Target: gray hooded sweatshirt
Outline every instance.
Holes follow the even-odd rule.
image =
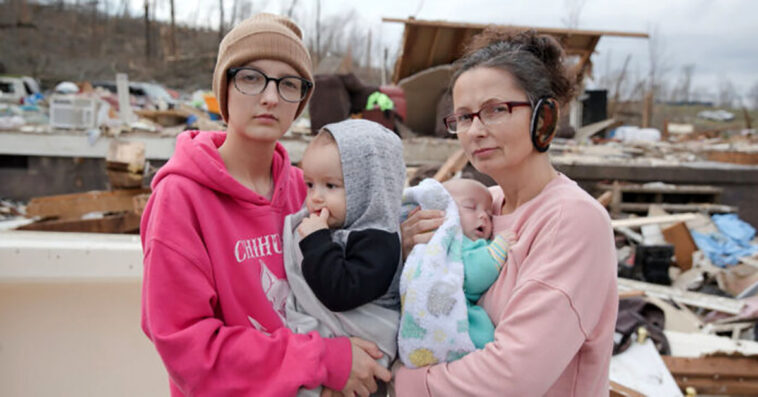
[[[399,317],[399,278],[402,262],[399,218],[405,174],[401,141],[395,134],[376,123],[364,120],[348,120],[323,127],[335,138],[340,155],[346,198],[346,211],[345,224],[338,230],[318,230],[301,240],[296,230],[300,223],[309,214],[306,208],[286,218],[283,230],[284,264],[291,290],[286,306],[287,324],[295,332],[304,333],[316,330],[322,337],[355,336],[377,343],[384,356],[381,362],[386,366],[396,358]]]

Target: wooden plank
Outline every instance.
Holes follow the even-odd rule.
[[[66,232],[105,233],[129,233],[138,231],[140,223],[140,216],[132,212],[125,212],[125,213],[110,215],[97,219],[70,219],[56,220],[37,222],[19,227],[18,230],[51,231]]]
[[[714,186],[704,185],[689,185],[659,184],[655,185],[633,184],[619,184],[617,189],[621,192],[650,193],[684,194],[696,194],[715,195],[723,193],[723,188]],[[595,186],[601,190],[611,190],[614,188],[614,184],[600,183]]]
[[[650,36],[646,33],[641,33],[614,31],[603,31],[587,30],[535,27],[511,25],[502,25],[517,30],[526,30],[531,29],[535,30],[539,33],[574,35],[580,36],[581,35],[590,36],[599,35],[625,37],[647,38]],[[457,28],[484,29],[492,25],[490,24],[463,23],[444,21],[433,21],[383,17],[381,22],[402,23],[412,26],[423,26],[440,27]]]
[[[613,192],[611,191],[606,191],[603,193],[598,197],[596,199],[602,206],[607,208],[610,204],[612,200],[613,196]]]
[[[144,142],[128,141],[121,141],[115,140],[110,143],[106,159],[108,169],[138,173],[142,172],[144,168],[146,147]]]
[[[640,297],[645,296],[645,292],[640,290],[630,290],[628,291],[618,291],[619,299],[621,299],[636,297]]]
[[[672,299],[685,304],[735,315],[739,314],[745,302],[735,299],[689,291],[684,291],[666,286],[654,284],[623,278],[618,278],[617,282],[619,287],[624,290],[638,290],[645,291],[646,295],[657,297],[661,299]]]
[[[691,387],[696,389],[698,394],[705,395],[726,395],[753,396],[758,395],[758,382],[755,378],[749,379],[716,379],[701,377],[673,376],[677,384],[682,390]]]
[[[142,173],[134,173],[127,171],[118,171],[107,169],[106,171],[110,183],[110,187],[114,189],[123,189],[140,188],[142,185],[143,177]]]
[[[133,196],[133,206],[134,204],[133,212],[138,215],[142,215],[149,199],[150,195],[151,194],[147,193]]]
[[[618,204],[619,211],[630,212],[644,213],[648,211],[650,205],[655,204],[660,206],[664,210],[668,212],[705,212],[710,214],[715,213],[733,213],[738,211],[737,207],[727,205],[706,203],[698,204],[681,204],[659,203],[627,203],[623,202]]]
[[[440,182],[444,182],[452,177],[464,167],[468,161],[468,160],[463,149],[460,149],[452,155],[447,160],[434,176],[434,179]]]
[[[648,217],[631,218],[616,220],[612,220],[611,224],[613,228],[622,227],[637,227],[645,225],[654,224],[669,223],[692,220],[697,217],[697,213],[684,213],[682,214]]]
[[[438,28],[434,28],[434,34],[431,45],[428,49],[428,55],[425,68],[428,68],[434,65],[433,61],[435,56],[435,51],[438,45],[440,38],[442,30]]]
[[[693,358],[686,357],[662,356],[661,357],[673,376],[700,376],[720,378],[731,377],[753,378],[758,382],[758,358],[730,357],[718,357],[720,356]]]
[[[574,136],[574,140],[581,141],[591,138],[594,135],[605,129],[614,127],[622,124],[622,122],[611,118],[605,120],[593,123],[579,128]]]
[[[661,230],[661,231],[665,240],[674,245],[676,262],[677,266],[683,270],[689,270],[692,266],[692,253],[698,249],[685,223],[683,222],[678,222],[670,226]]]
[[[42,197],[33,198],[27,206],[27,216],[32,217],[51,218],[49,217],[68,218],[79,218],[81,215],[92,212],[118,212],[129,211],[133,209],[132,197],[139,194],[148,193],[150,190],[142,189],[129,189],[127,190],[99,191]]]
[[[610,381],[610,388],[609,392],[611,397],[644,397],[644,394],[640,393],[635,390],[623,385],[613,381]]]

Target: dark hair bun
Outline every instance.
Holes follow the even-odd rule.
[[[544,34],[539,34],[534,30],[516,30],[512,28],[504,27],[490,26],[481,33],[473,37],[466,47],[466,53],[467,57],[479,51],[486,51],[492,56],[496,56],[503,52],[510,51],[525,51],[530,53],[544,64],[548,74],[552,91],[559,102],[565,103],[572,97],[576,80],[575,76],[570,76],[564,63],[565,55],[562,46],[554,37]]]

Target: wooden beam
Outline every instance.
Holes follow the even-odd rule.
[[[434,179],[440,182],[443,182],[451,178],[458,172],[463,169],[468,161],[463,149],[459,149],[447,160],[437,172],[434,176]]]
[[[512,29],[524,30],[533,29],[540,33],[571,35],[595,35],[624,37],[645,38],[649,38],[648,33],[644,33],[613,31],[582,30],[575,29],[549,28],[528,26],[510,25],[501,25]],[[463,23],[444,21],[434,21],[411,19],[391,18],[383,17],[381,22],[396,23],[403,23],[410,26],[428,26],[454,28],[485,29],[492,24]]]
[[[611,191],[605,191],[598,197],[596,199],[602,206],[607,208],[611,202],[611,201],[613,197],[613,192]]]
[[[610,397],[644,397],[644,394],[640,393],[637,391],[628,387],[613,381],[610,381]]]
[[[653,224],[670,223],[695,219],[698,214],[694,213],[684,213],[682,214],[647,217],[631,218],[616,220],[612,220],[611,224],[613,228],[624,227],[637,227],[645,225]]]
[[[699,395],[720,395],[743,396],[753,396],[758,395],[758,382],[755,378],[749,379],[719,379],[717,380],[710,378],[674,376],[674,378],[680,388],[684,389],[691,387],[695,389]]]
[[[577,65],[578,71],[583,72],[593,53],[601,37],[600,35],[590,38],[590,44],[585,48],[587,48],[582,55]]]
[[[139,230],[140,222],[140,216],[132,212],[126,212],[124,213],[106,216],[96,219],[69,219],[45,221],[37,222],[19,227],[18,230],[50,231],[65,232],[106,233],[117,233],[115,234],[136,232]]]
[[[94,212],[118,212],[131,211],[133,207],[132,197],[139,194],[148,193],[150,190],[140,189],[126,189],[128,190],[99,191],[42,197],[33,198],[27,206],[27,216],[32,217],[51,218],[49,217],[68,218],[78,218],[87,213]]]
[[[644,291],[638,290],[630,290],[628,291],[619,291],[618,294],[619,295],[619,299],[623,299],[635,297],[641,297],[646,295]]]
[[[584,126],[580,127],[576,133],[573,139],[579,141],[591,138],[592,136],[605,129],[614,127],[622,124],[622,122],[611,118],[601,121],[597,122]]]
[[[735,299],[682,290],[662,285],[654,284],[623,278],[618,278],[617,282],[620,289],[625,290],[638,290],[645,291],[646,295],[657,297],[661,299],[671,299],[684,304],[735,315],[740,313],[745,303]]]
[[[720,378],[728,377],[735,378],[753,378],[758,382],[758,358],[734,357],[721,357],[717,356],[696,358],[667,356],[660,356],[673,376],[702,376]]]
[[[435,27],[434,31],[434,35],[431,46],[425,51],[428,51],[428,56],[425,64],[425,68],[430,68],[428,67],[434,66],[435,51],[437,47],[441,34],[441,29]]]

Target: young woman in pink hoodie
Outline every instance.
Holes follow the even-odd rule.
[[[395,374],[395,390],[399,396],[608,396],[608,377],[617,307],[615,249],[610,221],[605,209],[574,182],[553,168],[546,151],[554,135],[560,107],[571,97],[572,83],[564,67],[562,49],[554,39],[531,31],[514,33],[489,29],[475,39],[468,54],[461,60],[451,82],[454,113],[444,118],[448,131],[457,135],[468,158],[476,169],[493,178],[497,185],[489,189],[493,195],[493,229],[495,233],[506,231],[516,236],[504,271],[479,302],[496,326],[494,342],[454,362],[415,369],[399,368]],[[428,241],[434,229],[442,223],[441,213],[433,211],[415,211],[402,226],[404,251],[408,253],[415,243]]]
[[[283,323],[284,307],[289,290],[283,265],[282,232],[284,217],[301,209],[306,193],[301,170],[291,166],[287,152],[278,141],[302,111],[313,90],[311,60],[303,44],[300,30],[290,19],[270,14],[258,14],[237,25],[221,42],[212,85],[228,128],[226,132],[186,131],[177,138],[175,154],[152,181],[153,193],[142,218],[141,233],[144,255],[144,277],[142,297],[142,328],[155,346],[169,373],[171,395],[237,395],[274,396],[295,395],[300,387],[314,388],[320,385],[352,395],[366,396],[377,389],[375,377],[388,381],[391,374],[374,360],[382,355],[375,344],[355,338],[321,338],[315,331],[305,335],[292,333]]]

